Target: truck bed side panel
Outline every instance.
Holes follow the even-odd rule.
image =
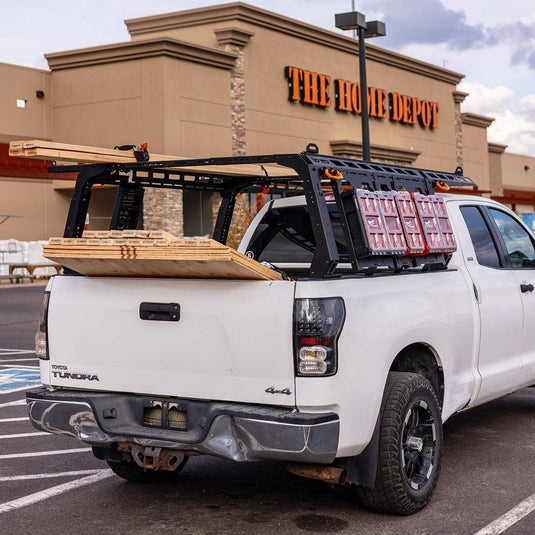
[[[388,372],[392,362],[401,350],[414,343],[423,343],[430,347],[443,367],[446,387],[443,411],[444,419],[461,408],[470,400],[475,378],[474,361],[472,357],[475,318],[471,301],[471,295],[464,277],[458,270],[394,276],[360,278],[332,281],[297,282],[296,297],[314,297],[343,296],[346,308],[346,318],[338,346],[338,373],[331,377],[299,377],[296,381],[297,405],[300,410],[311,412],[329,410],[340,414],[341,428],[338,456],[347,456],[360,453],[370,439],[377,419]]]

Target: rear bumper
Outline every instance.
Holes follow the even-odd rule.
[[[59,391],[51,392],[43,388],[27,391],[27,401],[31,423],[38,429],[57,434],[73,436],[93,446],[110,447],[122,443],[133,443],[141,446],[167,448],[213,455],[237,461],[278,460],[329,464],[335,459],[339,441],[339,418],[335,413],[307,414],[284,408],[232,403],[223,403],[164,398],[162,402],[177,404],[180,410],[186,413],[187,427],[182,430],[144,425],[143,420],[144,408],[150,400],[159,399],[158,397],[74,391]]]

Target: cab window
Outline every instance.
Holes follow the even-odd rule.
[[[489,267],[498,268],[502,267],[496,246],[490,231],[484,219],[482,214],[478,208],[474,206],[462,206],[460,209],[470,234],[477,260],[480,265]]]
[[[511,269],[535,268],[535,248],[533,243],[533,239],[529,232],[523,227],[511,216],[497,209],[490,208],[489,212],[498,229],[499,232],[504,242]]]

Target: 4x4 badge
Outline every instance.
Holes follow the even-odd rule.
[[[267,393],[274,394],[282,394],[291,395],[292,393],[289,387],[280,390],[278,389],[274,389],[276,388],[272,386],[267,388],[266,388],[265,392]]]

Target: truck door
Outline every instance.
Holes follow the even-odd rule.
[[[522,374],[517,387],[528,386],[535,383],[535,269],[535,248],[533,235],[514,218],[506,212],[496,208],[488,207],[490,217],[503,241],[503,256],[516,282],[518,295],[521,299],[523,310],[523,332],[520,350],[520,356],[522,364]]]
[[[480,336],[478,370],[481,377],[480,389],[472,404],[479,404],[512,392],[520,380],[522,369],[520,354],[523,326],[523,312],[519,286],[514,274],[504,258],[495,227],[485,206],[460,205],[460,210],[466,226],[459,229],[465,265],[473,281],[475,298],[477,299],[480,319]]]

